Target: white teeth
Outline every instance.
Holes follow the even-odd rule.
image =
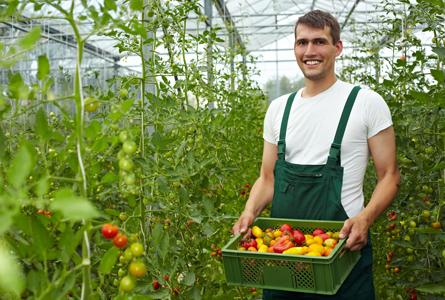
[[[311,65],[319,64],[321,62],[319,61],[313,60],[311,61],[306,61],[306,64]]]

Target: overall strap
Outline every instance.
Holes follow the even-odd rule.
[[[340,166],[341,162],[340,159],[341,155],[340,151],[341,149],[341,145],[342,141],[349,117],[357,95],[360,89],[360,86],[355,86],[350,93],[344,107],[336,132],[333,143],[331,145],[328,159],[328,163],[334,163]]]
[[[293,101],[297,92],[293,92],[288,98],[285,109],[283,115],[280,131],[278,143],[278,159],[283,160],[285,160],[285,151],[286,145],[285,140],[289,116]]]

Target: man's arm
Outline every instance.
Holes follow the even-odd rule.
[[[374,163],[378,181],[368,204],[363,211],[356,216],[347,220],[344,225],[339,236],[342,238],[349,236],[346,245],[352,251],[358,250],[365,246],[367,242],[367,234],[369,228],[377,218],[390,205],[396,194],[399,186],[400,176],[396,159],[396,153],[395,136],[393,127],[389,127],[376,135],[368,139],[368,144]]]
[[[259,178],[257,179],[252,188],[244,210],[235,224],[232,229],[234,234],[245,232],[249,226],[253,223],[254,220],[268,204],[272,201],[274,190],[274,168],[277,157],[277,145],[264,141],[262,164]]]

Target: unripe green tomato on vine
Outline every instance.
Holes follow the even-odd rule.
[[[135,281],[132,277],[127,275],[128,276],[123,277],[120,282],[120,290],[124,292],[131,292],[135,287]]]
[[[86,97],[84,103],[84,109],[88,112],[95,112],[97,109],[99,105],[99,103],[96,98],[90,97]]]

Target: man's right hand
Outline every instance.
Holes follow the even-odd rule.
[[[238,220],[234,225],[232,229],[233,234],[240,234],[246,232],[248,228],[253,222],[255,218],[255,216],[252,212],[244,210],[242,214],[240,216]]]

